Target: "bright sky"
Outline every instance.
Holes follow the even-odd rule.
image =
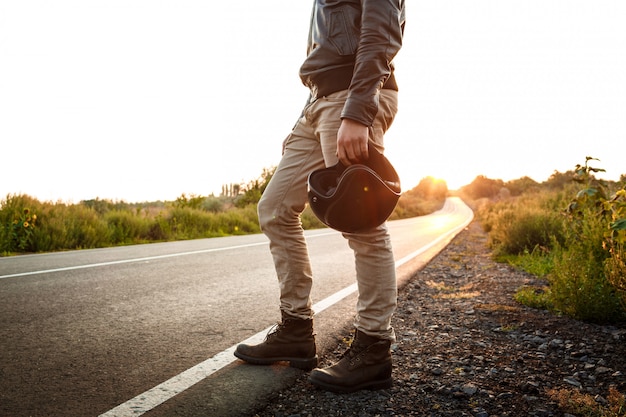
[[[298,69],[305,55],[311,0],[213,2],[197,0],[94,0],[20,1],[0,0],[0,201],[9,193],[25,193],[43,200],[74,202],[95,197],[132,202],[175,199],[183,193],[200,195],[219,194],[223,184],[248,182],[279,161],[281,144],[298,117],[308,94],[298,78]],[[428,1],[408,0],[405,43],[396,61],[400,95],[400,112],[386,137],[387,155],[397,168],[406,191],[428,175],[445,179],[451,189],[469,183],[478,175],[507,180],[528,176],[542,182],[556,170],[564,173],[589,155],[600,159],[599,166],[607,170],[605,178],[618,179],[626,170],[626,1],[620,0],[462,0]]]

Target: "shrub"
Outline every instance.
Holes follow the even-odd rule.
[[[487,198],[491,198],[497,196],[500,192],[500,191],[504,186],[504,182],[501,180],[493,180],[479,174],[470,184],[465,186],[461,188],[461,191],[469,196],[473,199]]]
[[[489,244],[493,248],[495,256],[518,255],[534,252],[538,249],[547,253],[551,249],[555,242],[562,242],[564,233],[562,216],[557,212],[544,207],[549,204],[545,202],[552,197],[545,193],[539,193],[506,200],[484,206],[479,211],[479,215],[483,223],[483,227],[489,234]]]
[[[538,248],[546,250],[549,250],[555,240],[558,241],[562,239],[562,219],[553,213],[544,210],[529,208],[531,209],[523,209],[502,220],[510,222],[508,227],[500,233],[498,245],[500,251],[511,254],[520,254],[533,251]],[[500,230],[499,226],[496,230]]]
[[[606,260],[605,267],[605,272],[608,280],[613,286],[618,293],[622,303],[622,305],[626,310],[626,265],[625,260],[626,256],[626,252],[623,245],[620,245],[612,248],[611,257]]]
[[[312,229],[317,229],[326,227],[316,216],[308,205],[307,206],[301,216],[302,225],[305,230]]]
[[[626,190],[622,189],[610,197],[608,184],[595,178],[593,174],[602,170],[588,165],[593,158],[587,157],[584,165],[578,165],[571,175],[554,175],[541,191],[533,187],[519,197],[506,199],[481,206],[477,213],[489,235],[489,242],[496,256],[539,276],[546,276],[551,287],[539,297],[528,289],[521,289],[516,298],[519,302],[540,305],[548,298],[549,304],[556,310],[578,319],[596,322],[612,322],[626,319],[626,267],[624,263],[624,248],[626,244]],[[564,178],[573,178],[578,185],[561,183]]]
[[[146,236],[148,240],[153,241],[164,241],[171,240],[172,233],[171,228],[169,223],[162,213],[158,213],[152,220],[149,225]]]
[[[510,192],[512,196],[518,196],[538,189],[539,185],[536,181],[529,177],[525,176],[515,180],[508,181],[505,186]]]
[[[188,207],[173,207],[167,213],[166,220],[169,226],[169,230],[171,231],[170,238],[176,240],[182,240],[208,237],[221,235],[216,230],[216,226],[213,220],[215,215],[210,213]]]
[[[91,248],[156,241],[180,240],[260,232],[256,210],[258,201],[273,175],[275,168],[263,170],[261,177],[244,186],[234,184],[223,188],[224,195],[207,197],[183,194],[173,202],[134,203],[114,202],[97,198],[74,204],[42,202],[26,195],[10,195],[0,202],[0,255],[8,255],[17,252],[39,252]],[[395,218],[426,214],[442,206],[447,190],[446,184],[427,177],[416,188],[418,193],[409,193],[402,201],[401,207],[402,215]],[[301,217],[302,224],[305,229],[325,227],[307,206]]]
[[[545,278],[553,271],[554,267],[553,258],[550,253],[543,248],[535,247],[535,249],[531,251],[524,251],[524,253],[519,255],[515,255],[501,256],[500,259],[536,276],[541,278]]]
[[[223,235],[232,235],[256,233],[260,233],[256,209],[256,204],[252,205],[249,205],[243,208],[229,210],[218,214],[217,217],[217,223],[220,226],[218,232]]]
[[[36,231],[35,251],[53,251],[71,249],[83,249],[110,246],[109,231],[106,223],[94,209],[81,205],[67,205],[58,203],[56,204],[46,204],[42,209],[39,226]]]
[[[591,216],[580,227],[576,232],[572,232],[567,238],[564,246],[556,249],[553,257],[554,263],[554,270],[549,276],[554,304],[556,309],[576,319],[597,322],[605,322],[618,321],[624,318],[624,311],[621,305],[613,287],[606,278],[603,265],[609,254],[602,248],[604,227],[600,220]]]
[[[605,262],[605,272],[609,281],[620,295],[624,308],[626,308],[626,208],[626,188],[622,188],[609,200],[605,202],[604,207],[610,219],[609,230],[605,232],[604,246],[611,256]]]
[[[211,212],[216,213],[223,211],[225,206],[224,200],[214,196],[207,196],[204,200],[201,206],[203,210]]]
[[[8,195],[6,199],[0,203],[0,253],[25,252],[34,251],[34,238],[40,206],[38,201],[26,195]]]
[[[260,232],[257,218],[255,205],[251,205],[243,208],[233,208],[224,212],[217,213],[213,213],[187,207],[175,207],[169,210],[165,218],[166,225],[160,224],[159,230],[166,231],[170,239],[178,240],[204,238],[222,236],[237,234],[254,233]],[[152,232],[156,230],[153,227]]]
[[[515,301],[523,305],[536,309],[551,310],[553,306],[550,288],[546,286],[541,287],[529,286],[523,286],[517,290],[514,296]]]
[[[104,219],[108,227],[110,243],[115,245],[120,244],[130,244],[148,240],[150,228],[150,223],[147,219],[143,218],[137,213],[127,210],[114,210],[108,212],[104,215]]]

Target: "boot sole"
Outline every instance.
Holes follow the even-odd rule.
[[[335,385],[327,383],[323,381],[318,381],[310,376],[308,380],[310,383],[319,388],[329,391],[337,393],[352,393],[361,390],[375,390],[388,389],[392,387],[393,383],[392,378],[382,380],[370,381],[357,385],[353,386],[349,386]]]
[[[287,357],[265,358],[261,358],[248,356],[239,352],[235,351],[233,355],[242,360],[251,364],[258,365],[271,365],[277,362],[289,362],[289,366],[295,368],[305,370],[310,370],[316,367],[318,363],[318,359],[317,355],[311,358],[295,358]]]

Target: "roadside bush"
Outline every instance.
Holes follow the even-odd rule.
[[[495,231],[501,231],[497,245],[499,246],[498,250],[510,254],[521,254],[527,252],[531,252],[537,248],[541,250],[549,251],[552,246],[554,241],[561,241],[563,232],[562,220],[558,214],[535,208],[524,209],[509,218],[509,226],[504,232],[501,228],[501,225],[497,225]]]
[[[302,227],[306,230],[311,229],[317,229],[326,227],[316,216],[313,212],[311,208],[307,204],[307,206],[301,216]]]
[[[578,319],[593,322],[613,322],[626,320],[626,266],[624,262],[624,248],[626,244],[626,190],[621,189],[611,196],[608,182],[595,179],[594,174],[603,170],[588,165],[593,158],[587,157],[584,165],[577,165],[574,171],[567,175],[555,175],[539,190],[533,187],[518,197],[502,199],[481,205],[477,212],[495,255],[501,261],[506,261],[540,277],[545,277],[550,285],[547,291],[536,293],[526,288],[521,288],[516,297],[519,302],[533,306],[545,304],[557,311]],[[566,185],[561,179],[575,180]]]
[[[532,192],[539,189],[540,185],[536,181],[529,177],[525,176],[518,179],[509,181],[505,183],[505,187],[509,190],[512,196],[518,196],[530,192]]]
[[[618,293],[623,307],[626,310],[626,252],[623,244],[622,244],[612,249],[612,256],[606,260],[605,267],[605,272],[609,281]]]
[[[618,278],[624,261],[619,252],[626,238],[626,202],[624,198],[626,191],[620,190],[612,197],[608,198],[610,191],[605,181],[595,179],[594,173],[605,171],[588,165],[595,158],[587,157],[584,165],[576,165],[574,180],[583,186],[567,207],[567,235],[565,243],[554,255],[554,270],[551,276],[555,304],[558,309],[572,316],[583,320],[605,322],[619,321],[626,319],[626,311],[620,303],[620,285],[624,278]],[[617,275],[615,283],[611,281],[612,274]],[[625,298],[622,290],[621,299]]]
[[[606,278],[604,271],[604,263],[609,255],[603,248],[602,244],[605,225],[596,218],[590,216],[579,229],[568,236],[564,245],[556,248],[553,255],[554,269],[549,276],[552,298],[556,309],[561,312],[580,320],[596,322],[607,322],[618,321],[625,318],[623,309],[613,287]]]
[[[134,244],[155,241],[165,241],[204,238],[260,232],[257,215],[257,203],[270,180],[275,168],[265,169],[260,177],[244,186],[233,184],[223,187],[223,193],[218,197],[181,194],[174,202],[131,203],[98,199],[84,200],[77,204],[42,202],[27,195],[10,195],[0,202],[0,257],[27,252],[44,252]],[[401,218],[427,214],[440,208],[443,204],[447,190],[446,183],[426,177],[416,189],[403,196],[392,218]],[[301,217],[303,228],[308,229],[325,227],[307,206]]]
[[[217,232],[217,227],[214,222],[215,214],[206,212],[188,207],[173,207],[167,213],[166,221],[169,225],[171,233],[170,238],[176,240],[181,240],[201,238],[222,235]]]
[[[604,204],[607,214],[610,218],[609,230],[605,234],[605,238],[604,242],[605,248],[610,253],[610,257],[605,261],[605,272],[609,281],[614,287],[619,294],[624,307],[626,310],[626,185],[613,196],[613,197]]]
[[[256,204],[252,205],[249,205],[243,208],[233,209],[217,214],[217,223],[219,226],[218,233],[222,235],[237,235],[244,234],[259,233],[260,231],[256,209]]]
[[[36,199],[26,195],[8,195],[5,200],[0,201],[0,253],[9,253],[18,251],[23,252],[30,252],[34,251],[34,241],[36,227],[41,205]]]
[[[496,197],[504,186],[504,182],[501,180],[490,179],[484,176],[479,175],[468,185],[461,187],[460,191],[466,195],[473,199],[488,198]]]
[[[483,206],[478,212],[483,223],[483,227],[489,234],[489,243],[496,256],[517,255],[534,252],[538,249],[544,252],[549,252],[555,242],[562,242],[564,233],[563,218],[559,213],[545,208],[545,200],[551,197],[544,193],[540,193],[506,200]]]
[[[535,309],[549,310],[553,310],[553,304],[550,287],[544,286],[540,287],[530,286],[523,286],[517,290],[514,299],[519,303]]]
[[[42,210],[39,226],[36,230],[36,238],[35,251],[54,251],[72,249],[83,249],[110,246],[109,231],[106,223],[94,209],[80,205],[67,205],[58,203],[53,205],[48,203]]]
[[[242,208],[234,208],[224,212],[214,213],[188,207],[176,207],[169,210],[166,218],[167,226],[159,229],[169,231],[169,237],[176,240],[205,238],[231,235],[236,234],[256,233],[260,232],[257,217],[255,204]]]
[[[216,213],[224,211],[225,205],[224,200],[214,196],[209,196],[204,199],[201,206],[201,209],[211,212]]]
[[[110,243],[114,245],[123,244],[130,244],[149,240],[150,221],[135,212],[129,211],[114,210],[108,212],[103,216],[109,230],[109,237]]]
[[[507,262],[540,278],[545,278],[553,271],[554,267],[553,258],[550,253],[545,250],[545,248],[535,247],[535,249],[531,251],[524,251],[524,253],[519,255],[504,255],[499,258],[504,262]]]
[[[164,241],[173,240],[171,226],[166,217],[160,211],[153,219],[150,225],[147,232],[147,236],[148,240],[153,241]]]

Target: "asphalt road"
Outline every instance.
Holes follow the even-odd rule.
[[[249,338],[256,341],[279,318],[276,279],[266,239],[262,234],[221,238],[0,258],[0,416],[83,416],[238,415],[296,377],[296,371],[285,366],[254,367],[233,359],[232,350],[236,344]],[[312,299],[316,306],[316,327],[320,352],[332,344],[333,334],[351,321],[355,302],[353,257],[343,237],[335,231],[322,229],[306,233],[315,277]],[[433,215],[389,222],[400,282],[406,280],[449,242],[471,220],[472,212],[459,199],[451,198],[443,209]]]

